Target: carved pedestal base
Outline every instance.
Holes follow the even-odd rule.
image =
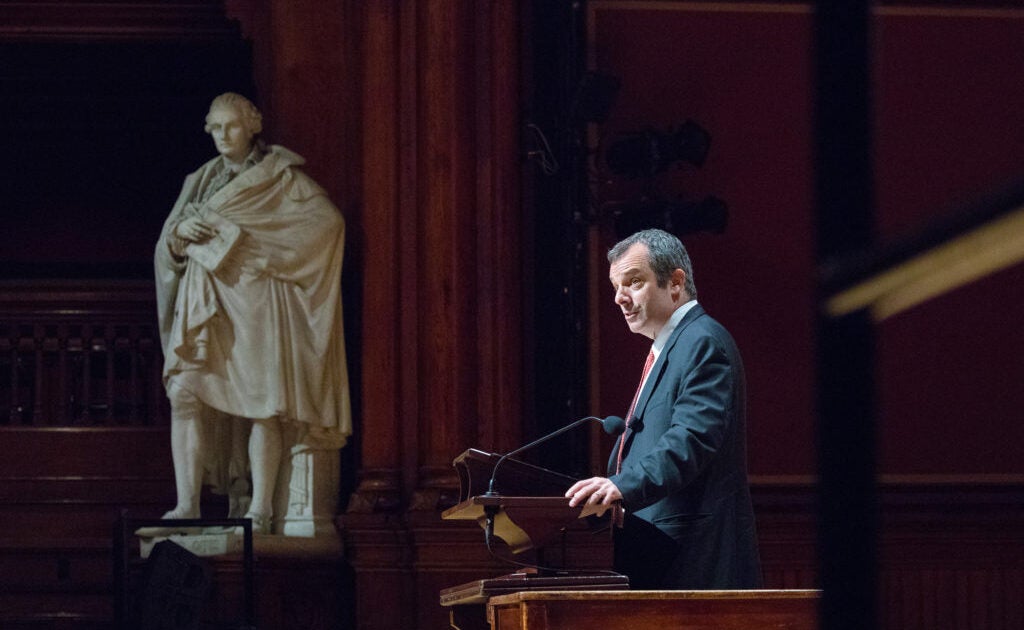
[[[340,455],[337,449],[316,449],[300,443],[291,448],[283,460],[278,480],[274,507],[276,515],[285,515],[274,519],[273,533],[299,537],[337,536],[334,519],[337,512],[340,477]]]
[[[204,557],[241,553],[243,549],[244,536],[241,532],[227,531],[223,528],[214,528],[220,531],[198,531],[194,533],[180,533],[149,538],[139,538],[140,558],[148,558],[153,548],[156,544],[165,540],[169,540],[182,547],[197,556]]]

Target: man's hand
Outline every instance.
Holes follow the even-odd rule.
[[[197,217],[191,217],[176,225],[175,232],[178,237],[188,242],[201,243],[208,240],[217,234],[216,228]]]
[[[623,499],[622,494],[610,479],[603,477],[593,477],[577,482],[567,490],[564,496],[570,499],[569,505],[573,507],[584,504],[590,506],[602,505],[607,506],[598,513],[601,514],[614,503]]]

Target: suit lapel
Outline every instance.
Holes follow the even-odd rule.
[[[662,377],[668,364],[672,349],[677,342],[683,330],[704,313],[703,309],[698,303],[689,310],[672,333],[651,369],[650,373],[637,401],[633,415],[634,419],[642,417],[645,408]],[[627,439],[632,432],[631,428],[627,428]]]

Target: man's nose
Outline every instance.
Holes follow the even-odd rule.
[[[625,290],[621,289],[617,289],[615,296],[615,303],[620,305],[620,306],[627,302],[628,302],[628,296]]]

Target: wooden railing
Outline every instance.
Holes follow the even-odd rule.
[[[151,282],[118,280],[106,281],[32,281],[0,281],[0,426],[157,426],[167,424],[167,406],[161,381],[162,357],[156,323],[154,290]]]

